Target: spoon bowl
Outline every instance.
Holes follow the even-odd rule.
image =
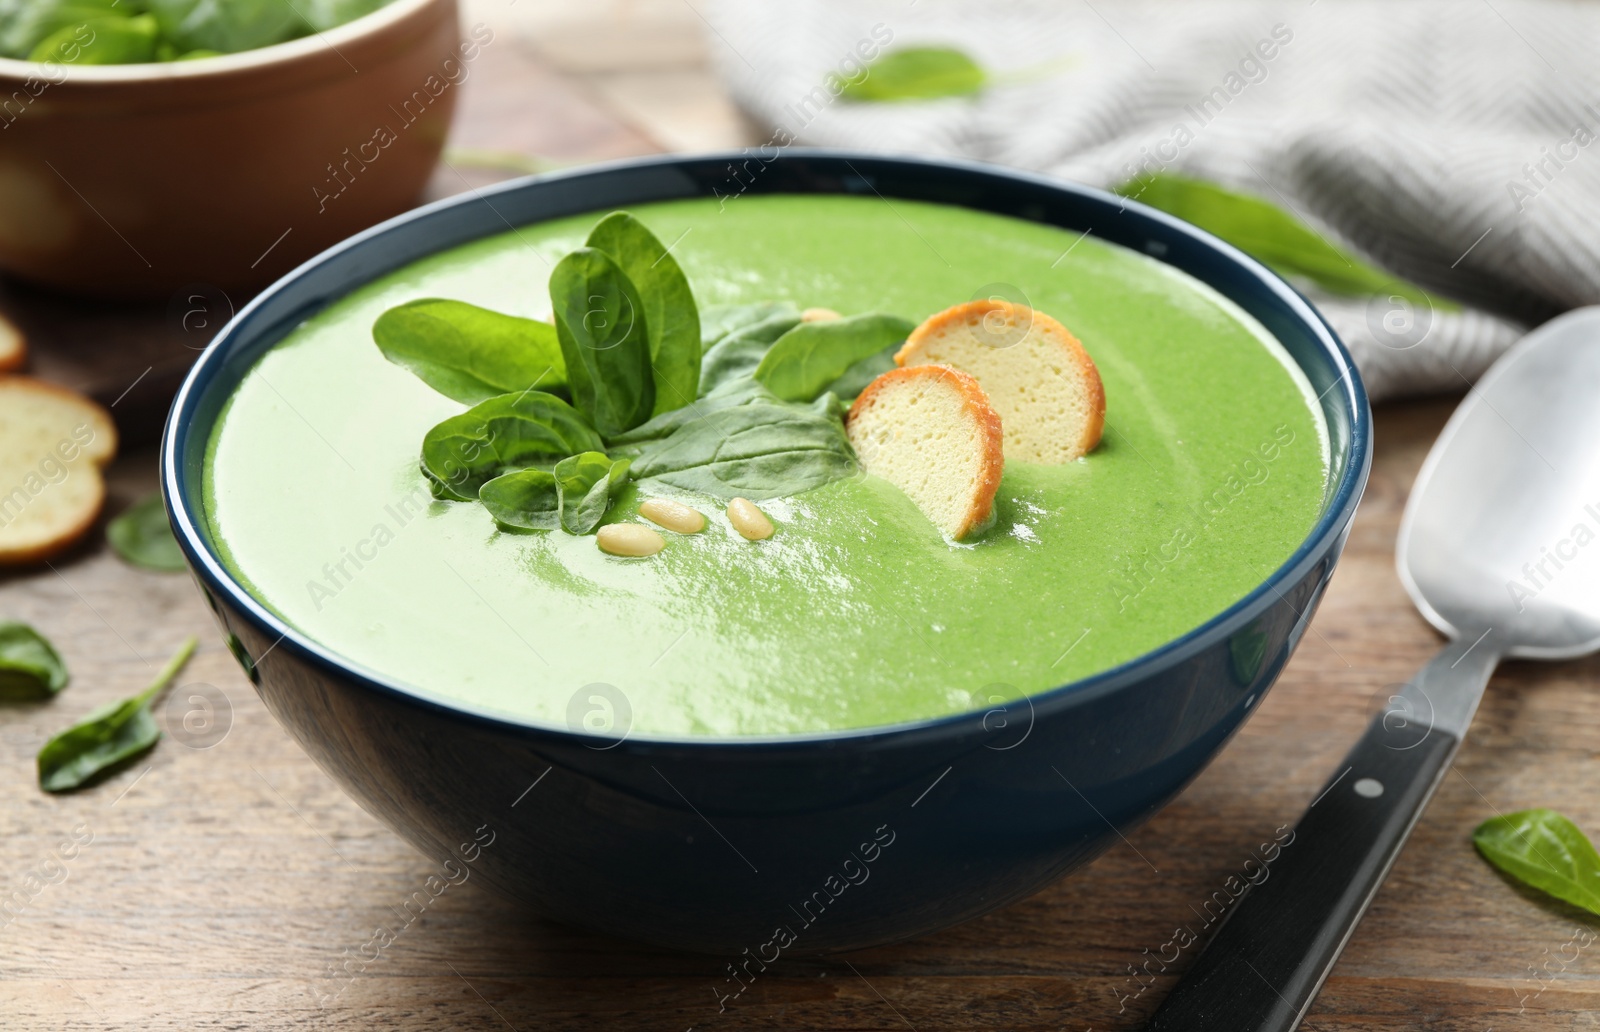
[[[1564,314],[1528,336],[1473,388],[1446,426],[1420,472],[1400,530],[1396,561],[1403,584],[1422,614],[1449,638],[1491,636],[1505,655],[1544,659],[1574,658],[1600,649],[1600,384],[1600,307]]]

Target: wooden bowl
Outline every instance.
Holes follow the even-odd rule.
[[[397,0],[373,14],[324,33],[252,51],[185,62],[91,67],[0,59],[0,269],[35,283],[79,293],[113,297],[165,297],[181,287],[203,283],[228,290],[257,288],[347,236],[406,209],[418,199],[444,144],[459,89],[492,33],[460,34],[456,0]]]

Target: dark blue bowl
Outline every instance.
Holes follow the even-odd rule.
[[[1333,570],[1369,472],[1370,417],[1366,395],[1348,354],[1316,311],[1273,273],[1226,244],[1176,219],[1100,191],[975,164],[797,151],[634,161],[524,180],[432,205],[367,231],[302,266],[242,310],[201,356],[176,399],[164,437],[162,478],[175,531],[228,641],[273,715],[356,800],[422,850],[556,920],[652,943],[722,954],[753,973],[778,954],[843,950],[886,943],[949,926],[1025,896],[1089,861],[1175,797],[1216,754],[1274,682],[1305,629]],[[1123,666],[992,711],[848,732],[751,739],[603,738],[429,701],[402,684],[358,667],[287,625],[248,593],[222,563],[201,514],[202,464],[208,436],[225,399],[260,354],[312,312],[363,284],[424,256],[525,223],[646,202],[740,192],[872,194],[966,206],[1081,231],[1155,256],[1216,288],[1262,322],[1286,347],[1320,396],[1332,443],[1331,474],[1322,515],[1301,546],[1261,585],[1203,626]]]

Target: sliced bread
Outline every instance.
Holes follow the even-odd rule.
[[[106,498],[101,468],[114,457],[118,439],[113,421],[103,407],[73,392],[25,376],[0,376],[0,565],[44,561],[73,544],[92,527]]]
[[[993,524],[993,500],[1003,472],[1002,423],[976,380],[961,371],[937,365],[919,365],[889,371],[875,378],[857,398],[846,417],[846,432],[865,470],[894,484],[950,539],[960,540]]]
[[[27,350],[24,336],[16,326],[0,314],[0,373],[12,372],[22,368],[27,361]]]
[[[899,366],[944,365],[964,371],[977,379],[1003,424],[1007,459],[1059,465],[1080,458],[1099,443],[1104,423],[1105,395],[1098,371],[1082,344],[1054,318],[1024,306],[996,300],[979,300],[955,306],[929,317],[911,333],[895,358]]]

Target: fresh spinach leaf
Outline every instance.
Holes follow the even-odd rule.
[[[854,101],[877,102],[923,100],[970,95],[980,92],[988,80],[983,68],[968,55],[953,47],[906,47],[887,53],[868,64],[865,70],[846,80],[841,95]]]
[[[584,414],[597,432],[606,437],[626,431],[648,420],[654,411],[655,390],[645,309],[634,285],[606,253],[587,246],[566,255],[553,270],[549,287],[561,350],[565,361],[569,387],[577,409]]]
[[[18,59],[29,59],[42,40],[63,29],[78,27],[90,21],[115,16],[122,12],[116,0],[0,0],[0,56]],[[50,59],[60,62],[60,56]]]
[[[478,498],[498,523],[518,529],[551,530],[562,528],[573,534],[586,534],[594,530],[627,480],[628,459],[613,460],[600,452],[587,452],[565,458],[554,466],[553,471],[525,470],[506,474],[484,484]]]
[[[160,492],[153,492],[140,500],[108,524],[106,533],[108,541],[116,552],[127,562],[144,568],[166,572],[181,572],[188,567],[171,529]]]
[[[117,16],[99,18],[62,27],[40,41],[29,55],[29,60],[80,65],[104,65],[146,63],[156,60],[160,31],[155,19],[148,14],[133,17]]]
[[[702,360],[700,383],[702,392],[710,394],[730,382],[752,376],[767,352],[776,341],[801,323],[799,312],[791,314],[785,312],[769,316],[759,321],[733,329],[706,351]]]
[[[758,402],[779,403],[778,399],[758,381],[746,376],[725,382],[710,393],[683,407],[658,416],[636,428],[610,439],[611,450],[631,455],[639,454],[642,445],[663,439],[690,423],[703,419],[712,413],[727,408]]]
[[[307,27],[291,3],[281,0],[145,0],[145,5],[156,19],[165,38],[181,51],[204,49],[232,53],[267,46],[305,34]]]
[[[858,468],[840,419],[837,398],[827,394],[811,405],[760,401],[723,408],[688,422],[664,438],[642,446],[632,468],[633,477],[726,499],[739,496],[757,500],[799,493],[854,474]]]
[[[28,625],[15,622],[0,623],[0,701],[27,701],[47,698],[57,693],[67,684],[69,677],[65,664],[48,640]]]
[[[650,230],[627,212],[612,212],[598,223],[587,238],[587,246],[605,252],[634,286],[642,303],[654,376],[655,393],[653,414],[674,410],[697,397],[702,345],[699,313],[691,288],[678,263]]]
[[[372,331],[376,344],[388,360],[409,370],[438,392],[471,406],[499,395],[533,389],[548,391],[565,384],[566,370],[554,325],[508,315],[458,301],[429,298],[413,301],[387,310],[375,321]]]
[[[320,32],[340,26],[379,9],[391,0],[296,0],[295,6],[310,29]]]
[[[1496,817],[1482,823],[1473,833],[1473,842],[1482,856],[1501,871],[1523,883],[1592,913],[1600,914],[1600,856],[1584,833],[1566,817],[1547,809],[1533,809]]]
[[[600,452],[590,452],[569,457],[556,465],[554,472],[561,494],[560,520],[562,527],[570,533],[578,535],[587,534],[596,529],[615,497],[626,483],[630,462],[627,458],[613,460]]]
[[[915,327],[910,321],[891,315],[870,313],[843,318],[800,323],[782,335],[761,359],[753,376],[780,398],[789,401],[808,401],[818,396],[857,362],[869,358],[903,341]]]
[[[196,638],[190,637],[144,691],[132,698],[97,709],[79,723],[51,738],[40,751],[37,758],[39,785],[45,791],[58,792],[80,787],[91,778],[112,766],[152,747],[162,733],[150,709],[154,698],[172,680],[191,657],[198,643]]]
[[[559,484],[553,472],[529,469],[508,473],[486,482],[479,491],[478,499],[496,521],[508,527],[532,530],[554,530],[561,526],[561,494]]]
[[[894,344],[882,351],[859,360],[846,369],[838,378],[826,387],[824,391],[835,394],[847,407],[877,377],[896,368],[895,356],[900,345]]]
[[[483,484],[506,473],[540,465],[550,465],[570,455],[604,448],[599,437],[574,408],[555,396],[535,390],[493,398],[436,425],[425,435],[420,462],[437,498],[467,501],[476,499]]]
[[[733,331],[750,327],[777,316],[787,316],[798,322],[801,315],[800,308],[789,302],[759,302],[744,304],[728,304],[709,306],[700,311],[703,345],[703,351],[708,349]]]
[[[1459,306],[1446,301],[1371,264],[1331,242],[1295,215],[1261,198],[1235,192],[1210,182],[1164,172],[1136,178],[1116,188],[1115,192],[1181,218],[1239,248],[1286,277],[1301,277],[1332,293],[1351,296],[1392,295],[1443,311],[1457,310]]]

